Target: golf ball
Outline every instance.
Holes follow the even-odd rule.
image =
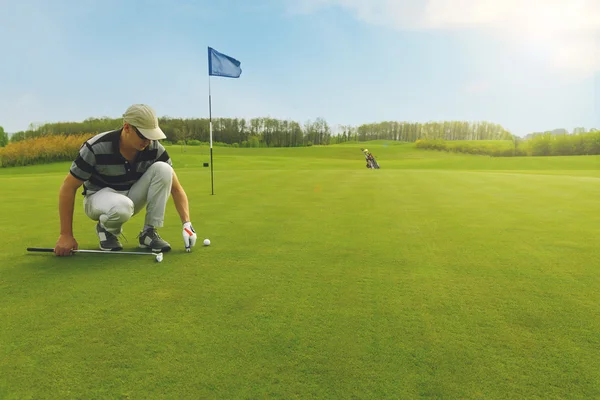
[[[203,242],[205,246],[211,245],[210,244],[210,240],[208,239],[204,239],[204,242]]]
[[[157,254],[156,259],[157,262],[162,262],[163,258],[163,254],[162,253],[158,253],[160,254]]]

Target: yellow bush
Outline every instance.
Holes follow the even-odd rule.
[[[6,147],[0,148],[0,166],[4,167],[19,166],[74,160],[77,156],[80,146],[88,139],[95,135],[89,132],[88,134],[70,135],[51,135],[10,143]]]

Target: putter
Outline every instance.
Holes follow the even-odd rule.
[[[137,252],[112,251],[92,250],[71,250],[71,252],[76,253],[86,253],[109,254],[116,254],[139,255],[150,255],[155,256],[155,260],[158,262],[162,262],[163,258],[163,253],[161,252],[157,253]],[[48,252],[53,253],[55,249],[51,248],[42,248],[28,247],[26,251],[33,252]]]

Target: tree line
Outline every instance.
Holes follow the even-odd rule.
[[[213,141],[226,144],[237,144],[241,147],[292,147],[335,144],[352,141],[387,140],[414,142],[419,139],[470,140],[501,140],[512,139],[512,135],[500,125],[488,122],[449,121],[420,123],[408,122],[388,121],[357,126],[341,125],[333,132],[332,128],[322,117],[302,123],[265,117],[248,119],[238,118],[213,118]],[[104,118],[89,118],[81,122],[58,122],[39,125],[30,125],[29,130],[17,132],[10,137],[11,142],[48,135],[76,135],[86,133],[97,133],[117,129],[122,126],[122,119]],[[180,118],[160,117],[159,123],[166,136],[166,140],[173,143],[183,143],[189,141],[209,142],[210,136],[209,118],[184,119]]]

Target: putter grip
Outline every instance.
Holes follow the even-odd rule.
[[[50,248],[43,248],[29,247],[28,246],[27,251],[34,252],[54,252],[54,249]]]

